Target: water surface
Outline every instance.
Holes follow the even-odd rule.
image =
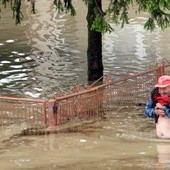
[[[55,169],[60,170],[84,170],[89,169],[98,170],[115,169],[128,169],[132,170],[141,169],[170,169],[170,163],[169,141],[155,138],[155,128],[154,121],[145,117],[143,113],[143,107],[136,110],[127,109],[109,113],[105,119],[83,128],[82,130],[76,133],[66,133],[37,136],[29,136],[15,137],[14,134],[20,133],[20,126],[15,124],[5,127],[1,127],[0,160],[2,170],[18,170],[22,169],[39,170],[51,170]],[[26,20],[21,25],[15,26],[13,19],[5,20],[11,17],[11,13],[3,11],[4,15],[0,21],[1,26],[0,51],[0,87],[2,96],[18,96],[34,98],[49,98],[55,95],[59,91],[69,90],[71,86],[78,83],[83,84],[87,83],[87,62],[86,57],[87,41],[86,8],[81,1],[76,1],[76,7],[78,11],[77,17],[74,18],[64,14],[58,16],[51,2],[45,0],[43,1],[37,1],[37,11],[36,15],[28,15]],[[151,33],[143,29],[143,24],[146,20],[146,15],[138,16],[131,10],[131,24],[122,29],[116,28],[114,32],[103,36],[103,59],[105,72],[111,72],[113,79],[117,79],[128,73],[135,73],[146,69],[156,61],[160,61],[164,58],[169,58],[169,28],[163,32],[158,29]],[[25,12],[28,13],[29,8],[25,7]]]
[[[5,170],[16,169],[33,169],[31,170],[44,169],[52,170],[54,169],[63,170],[67,169],[72,170],[79,170],[92,169],[97,170],[112,169],[116,170],[121,169],[155,169],[166,169],[170,168],[170,163],[169,159],[170,155],[170,140],[163,140],[155,138],[154,122],[144,116],[141,110],[134,110],[134,112],[125,111],[121,111],[109,114],[105,120],[98,121],[92,124],[90,124],[80,129],[79,133],[62,133],[39,136],[28,136],[16,137],[14,136],[1,141],[0,146],[1,151],[0,154],[1,158],[0,160],[1,168]],[[7,133],[2,136],[7,138]]]
[[[44,97],[48,98],[55,95],[58,92],[69,90],[75,84],[87,84],[87,58],[86,54],[87,46],[87,27],[86,16],[87,10],[85,5],[80,1],[76,1],[77,16],[73,17],[65,14],[58,15],[53,7],[53,4],[46,0],[42,2],[36,2],[37,12],[35,15],[29,13],[30,8],[25,5],[25,21],[23,21],[21,25],[14,26],[14,20],[10,19],[12,14],[4,10],[0,24],[4,26],[0,28],[1,33],[0,46],[1,56],[0,71],[0,78],[1,93],[5,95],[17,95],[27,97],[40,98]],[[113,79],[118,79],[128,74],[143,71],[156,62],[159,62],[165,58],[169,59],[169,28],[162,32],[158,27],[155,31],[151,32],[144,30],[143,25],[146,20],[147,15],[145,14],[137,15],[132,8],[130,14],[131,17],[130,24],[121,29],[113,25],[114,31],[110,34],[103,35],[103,54],[104,72],[111,72]],[[107,2],[102,6],[107,7]],[[4,19],[9,17],[9,20]]]

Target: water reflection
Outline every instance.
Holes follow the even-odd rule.
[[[65,14],[58,16],[52,4],[47,1],[37,2],[38,9],[38,15],[34,16],[29,19],[29,28],[26,33],[29,39],[32,50],[32,56],[35,60],[38,65],[34,70],[33,76],[37,78],[34,85],[33,83],[31,88],[35,86],[39,88],[41,87],[46,94],[41,95],[47,95],[54,92],[63,90],[68,87],[77,82],[80,74],[85,71],[81,68],[81,63],[76,60],[80,59],[79,52],[76,48],[78,45],[78,38],[76,34],[77,30],[76,22],[75,18],[65,15]]]
[[[139,72],[146,69],[151,65],[156,62],[160,62],[162,59],[167,58],[168,60],[168,56],[166,52],[168,50],[162,48],[162,44],[164,44],[165,38],[166,40],[165,34],[169,35],[170,28],[163,32],[159,30],[161,29],[156,29],[155,31],[151,32],[144,30],[143,25],[145,21],[146,23],[146,17],[144,16],[136,16],[134,15],[130,21],[130,25],[126,25],[123,29],[117,28],[114,27],[115,31],[110,34],[106,34],[104,37],[104,57],[105,71],[108,72],[112,71],[113,73],[114,78],[121,78],[119,77],[128,73],[134,73]]]
[[[80,1],[76,1],[77,17],[72,17],[64,14],[58,15],[53,7],[53,3],[46,0],[37,2],[37,11],[36,15],[31,15],[27,6],[27,1],[25,8],[26,16],[27,20],[20,26],[16,27],[13,20],[9,20],[6,24],[4,17],[0,22],[4,27],[0,27],[1,35],[0,46],[1,54],[0,53],[1,60],[0,67],[1,75],[0,74],[1,79],[0,83],[2,91],[2,94],[22,95],[24,97],[51,97],[57,92],[68,90],[73,85],[77,83],[86,84],[87,80],[87,63],[86,59],[87,41],[87,23],[85,18],[87,10],[85,5]],[[125,26],[123,29],[118,28],[113,25],[115,31],[110,34],[103,35],[103,57],[105,72],[112,72],[113,79],[118,79],[128,73],[134,73],[144,70],[156,61],[169,57],[169,33],[170,29],[167,29],[163,32],[157,29],[153,32],[144,31],[143,25],[146,20],[147,14],[137,15],[132,8],[130,15],[131,16],[130,24]],[[9,12],[2,11],[2,15],[9,18],[10,14]],[[12,34],[9,33],[13,30]]]

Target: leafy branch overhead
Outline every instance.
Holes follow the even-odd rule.
[[[150,15],[147,21],[144,26],[147,30],[151,30],[151,31],[155,29],[156,24],[163,30],[169,26],[170,24],[170,0],[137,0],[138,8],[139,13],[141,11],[143,11],[148,12]]]
[[[108,7],[105,12],[101,10],[98,5],[99,4],[98,2],[103,0],[81,0],[87,5],[88,5],[95,2],[95,12],[93,18],[94,18],[93,23],[91,26],[91,29],[103,33],[112,31],[111,23],[118,25],[121,25],[121,27],[124,27],[124,25],[129,23],[129,8],[131,7],[136,8],[136,13],[145,12],[148,14],[148,18],[144,26],[145,29],[152,31],[155,29],[156,25],[160,27],[163,30],[168,27],[170,26],[170,0],[110,0],[110,2]],[[15,18],[16,24],[20,24],[23,19],[23,15],[21,10],[22,0],[0,0],[1,4],[5,7],[6,7],[8,3],[10,5],[13,12],[13,17]],[[73,16],[77,15],[76,14],[76,11],[73,5],[73,0],[53,0],[53,2],[55,6],[58,13],[65,12],[65,13],[69,13]],[[35,5],[35,0],[28,0],[26,1],[30,1],[31,6],[31,12],[34,13],[36,12]]]
[[[59,13],[62,12],[66,11],[64,12],[66,13],[70,12],[71,15],[74,16],[76,15],[76,12],[72,4],[72,0],[63,0],[65,1],[61,0],[54,0],[53,2],[56,7],[56,11],[57,9]]]
[[[15,23],[18,24],[20,24],[24,17],[21,9],[22,1],[23,0],[0,0],[1,3],[6,9],[7,5],[10,5],[10,7],[13,13],[13,18],[15,19]],[[31,12],[35,14],[35,0],[28,0],[26,1],[30,1],[32,7],[31,10],[32,8]],[[1,9],[0,11],[1,13]]]
[[[147,12],[148,14],[148,19],[144,25],[144,28],[148,30],[153,31],[157,25],[163,30],[168,27],[170,26],[170,0],[110,0],[109,6],[108,7],[106,11],[101,11],[101,10],[98,6],[98,0],[83,0],[85,3],[87,5],[91,3],[96,2],[95,13],[95,15],[93,23],[91,29],[103,33],[112,31],[112,27],[111,27],[110,23],[113,23],[117,25],[121,25],[123,28],[125,24],[129,24],[129,8],[132,7],[136,8],[136,12],[138,13],[143,12]],[[72,0],[63,0],[65,1],[58,0],[54,0],[55,4],[71,4],[72,8],[74,8],[72,5]],[[63,5],[57,5],[56,8],[60,12],[63,6]],[[64,7],[67,11],[71,10],[67,7],[69,5],[65,5]]]

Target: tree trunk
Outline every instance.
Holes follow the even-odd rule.
[[[88,45],[87,52],[88,70],[88,81],[95,81],[102,77],[103,75],[103,69],[102,52],[102,33],[91,30],[91,26],[93,22],[95,17],[94,17],[95,15],[94,10],[95,12],[96,3],[98,3],[99,7],[102,8],[102,4],[101,1],[103,0],[95,0],[97,1],[92,1],[92,3],[89,3],[88,6],[87,20],[88,26]],[[99,80],[102,81],[102,80],[103,79]]]

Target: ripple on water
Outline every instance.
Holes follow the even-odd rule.
[[[13,43],[15,41],[11,39],[10,40],[6,40],[6,43]]]

